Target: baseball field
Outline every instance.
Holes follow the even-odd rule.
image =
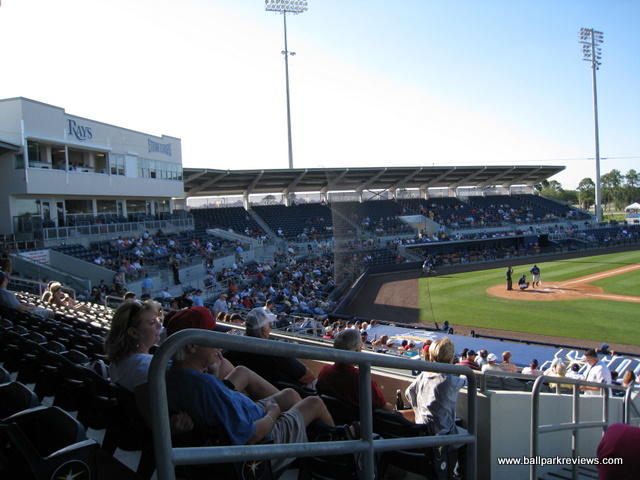
[[[530,269],[534,263],[522,263],[523,259],[513,261],[513,291],[506,291],[505,268],[497,268],[471,272],[450,274],[443,270],[437,276],[420,278],[418,288],[418,304],[420,321],[427,323],[449,321],[452,325],[456,325],[577,339],[626,345],[640,345],[640,251],[629,252],[536,263],[541,270],[541,285],[521,292],[517,287],[517,281],[523,273],[531,281]]]

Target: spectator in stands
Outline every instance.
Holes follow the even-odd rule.
[[[153,283],[151,279],[149,278],[148,274],[145,274],[143,279],[141,283],[141,289],[142,295],[151,295],[153,288]]]
[[[160,333],[162,326],[158,320],[161,310],[159,304],[152,301],[141,303],[136,301],[122,303],[114,313],[111,328],[105,341],[105,351],[110,362],[109,373],[111,381],[134,393],[138,409],[148,425],[151,425],[147,384],[148,370],[152,357],[149,353],[149,349],[160,341]],[[172,430],[189,431],[192,427],[191,419],[186,415],[180,414],[172,418]]]
[[[640,458],[638,455],[638,446],[640,443],[640,428],[622,423],[616,423],[607,428],[597,448],[597,456],[600,461],[598,468],[598,478],[601,480],[610,480],[633,479],[638,477],[638,472],[640,469]],[[615,459],[615,461],[604,461],[604,459]]]
[[[258,443],[264,439],[269,439],[276,443],[302,443],[307,441],[306,426],[316,419],[333,427],[334,422],[321,399],[314,395],[301,400],[299,395],[292,389],[277,390],[249,369],[239,366],[223,377],[219,370],[223,358],[219,349],[191,344],[185,346],[174,354],[173,362],[167,374],[167,393],[170,411],[186,411],[194,420],[196,424],[224,428],[232,443],[238,445]],[[210,321],[180,312],[169,322],[168,331],[170,335],[184,329],[197,328],[207,330],[212,328]],[[276,471],[290,463],[291,459],[272,459],[272,466]],[[209,376],[205,371],[215,373]]]
[[[110,330],[105,340],[105,350],[109,364],[110,380],[133,393],[139,410],[148,425],[151,425],[147,384],[148,372],[152,357],[149,350],[160,341],[162,326],[159,320],[162,315],[161,305],[154,301],[140,302],[134,301],[122,303],[114,312]],[[174,431],[185,431],[190,423],[188,416],[178,415],[172,422]],[[226,376],[234,367],[226,361],[221,367],[220,371]]]
[[[481,349],[478,353],[478,355],[476,359],[476,363],[482,368],[482,366],[488,363],[487,359],[488,355],[488,351],[485,349]]]
[[[396,347],[396,345],[395,340],[394,340],[390,338],[386,343],[387,350],[383,353],[387,353],[398,354],[398,350]]]
[[[0,304],[8,308],[14,309],[23,312],[33,313],[40,316],[53,318],[54,314],[52,310],[35,306],[35,305],[23,303],[12,293],[7,290],[7,286],[9,281],[9,276],[0,270]]]
[[[193,306],[193,302],[192,297],[190,293],[184,292],[183,294],[175,298],[178,300],[178,305],[179,309],[181,309]]]
[[[561,362],[562,363],[557,363],[554,367],[554,372],[553,376],[562,377],[566,377],[566,373],[567,371],[566,366],[565,364]],[[573,389],[573,385],[569,384],[560,384],[560,388],[569,389]],[[555,388],[557,384],[553,383],[548,384],[551,388]]]
[[[387,343],[389,339],[388,335],[381,335],[378,339],[376,334],[375,333],[372,342],[372,346],[377,346],[386,347]]]
[[[605,355],[615,355],[615,351],[610,351],[608,345],[603,343],[600,348],[596,349],[596,351],[598,354]]]
[[[93,287],[91,293],[91,295],[89,301],[96,304],[101,305],[105,305],[104,296],[104,295],[101,290],[97,287]]]
[[[635,386],[636,382],[636,376],[633,370],[629,369],[627,370],[626,370],[623,376],[622,382],[622,386],[627,387],[631,386],[632,388]]]
[[[497,357],[494,353],[489,353],[487,356],[487,363],[482,366],[481,368],[482,372],[484,372],[488,370],[491,371],[503,371],[501,367],[496,363],[497,361]]]
[[[261,308],[264,308],[268,315],[269,316],[272,327],[274,327],[277,319],[276,315],[272,312],[275,307],[273,300],[269,299],[267,299],[264,306]]]
[[[42,299],[44,302],[58,308],[75,310],[85,312],[91,311],[87,305],[82,304],[78,302],[63,291],[63,286],[58,282],[51,282],[48,286],[47,291],[43,294]]]
[[[12,272],[12,262],[10,258],[0,258],[0,271],[4,272],[6,275],[10,276]]]
[[[425,358],[427,358],[430,346],[433,342],[433,341],[434,340],[429,338],[425,340],[422,347],[422,353]]]
[[[113,279],[113,290],[118,294],[122,294],[125,290],[125,286],[123,278],[123,274],[120,272],[116,272]]]
[[[194,293],[191,298],[193,306],[198,306],[203,307],[204,303],[202,299],[202,295],[203,291],[200,289],[196,289]]]
[[[585,360],[589,366],[585,374],[585,381],[592,382],[611,384],[612,380],[610,371],[606,365],[601,361],[599,359],[597,353],[594,349],[590,349],[585,352]],[[581,391],[585,392],[586,395],[599,395],[602,389],[598,387],[581,386]]]
[[[332,326],[330,325],[326,327],[323,336],[323,338],[328,339],[333,339],[334,337],[333,332],[334,334],[334,330]]]
[[[572,363],[567,371],[566,376],[570,378],[574,378],[580,380],[584,380],[585,376],[579,373],[580,367],[581,366],[577,363]]]
[[[354,365],[335,362],[333,365],[325,365],[318,376],[318,380],[316,384],[316,389],[319,394],[326,394],[337,398],[350,405],[359,407],[360,401],[360,395],[358,379],[359,371]],[[335,337],[333,348],[341,350],[361,352],[363,344],[360,335],[355,329],[346,329]],[[373,408],[393,412],[394,409],[392,405],[386,401],[382,392],[375,381],[371,379],[371,391]]]
[[[538,361],[537,359],[533,359],[529,366],[522,369],[521,373],[530,375],[534,375],[538,376],[543,375],[543,373],[538,367]]]
[[[93,261],[96,265],[103,266],[103,265],[105,262],[104,257],[103,259],[102,253],[99,253],[98,255]]]
[[[550,367],[547,368],[543,373],[544,375],[551,376],[555,375],[555,366],[559,363],[563,363],[562,359],[557,357],[554,357],[551,363]]]
[[[468,350],[466,353],[466,358],[463,359],[460,363],[460,365],[467,366],[473,370],[480,371],[481,367],[479,366],[475,360],[477,356],[476,352],[473,350]]]
[[[220,320],[227,323],[231,323],[237,325],[243,325],[244,321],[241,316],[237,313],[232,313],[234,314],[229,313],[224,316],[224,320]],[[229,328],[229,333],[237,335],[243,335],[243,331],[239,329],[231,327],[227,327]],[[221,328],[224,326],[220,326]]]
[[[314,387],[316,378],[314,373],[296,358],[286,357],[249,352],[227,351],[224,356],[235,366],[243,365],[255,372],[263,378],[275,385],[280,382],[301,386]],[[271,324],[268,314],[261,306],[250,311],[245,320],[246,326],[245,335],[256,338],[268,339],[271,331]]]
[[[511,362],[512,355],[510,351],[504,351],[502,355],[503,360],[501,364],[500,363],[500,367],[503,371],[516,372],[517,372],[517,367],[512,363]]]
[[[172,298],[172,296],[169,292],[169,288],[170,287],[166,286],[164,287],[163,287],[160,297],[164,300]]]
[[[225,313],[223,314],[229,313],[228,307],[227,300],[228,295],[225,293],[221,293],[218,299],[214,302],[213,309],[213,313],[214,319],[220,313]]]
[[[107,295],[109,291],[109,289],[107,285],[106,284],[104,279],[101,279],[98,286],[96,287],[104,294],[102,295]]]
[[[404,393],[408,403],[412,407],[412,411],[401,411],[402,415],[420,424],[433,423],[437,434],[467,434],[466,430],[456,425],[456,406],[459,389],[467,385],[467,377],[460,377],[455,375],[429,372],[423,372],[411,384]],[[432,343],[429,349],[429,361],[438,363],[453,364],[456,348],[449,338],[445,337]],[[458,476],[465,478],[466,456],[466,446],[459,446],[459,457]]]
[[[128,291],[123,295],[123,299],[125,302],[128,301],[133,301],[137,300],[137,298],[135,292]]]
[[[180,262],[178,258],[174,258],[172,254],[172,257],[169,262],[170,263],[170,267],[175,285],[179,285],[181,284],[179,275],[180,267]]]

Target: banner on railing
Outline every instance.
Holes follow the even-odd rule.
[[[28,260],[40,264],[50,264],[50,259],[49,250],[35,250],[37,251],[23,252],[18,255]]]

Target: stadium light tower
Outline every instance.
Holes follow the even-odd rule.
[[[287,30],[286,17],[287,13],[297,14],[305,12],[308,8],[308,2],[305,0],[265,0],[265,7],[266,11],[270,11],[282,13],[284,22],[284,50],[280,53],[284,56],[285,64],[286,96],[287,120],[288,142],[288,148],[289,168],[293,170],[293,157],[292,138],[291,121],[290,102],[289,73],[288,58],[296,53],[288,51],[287,36]]]
[[[602,51],[600,46],[603,42],[603,33],[593,29],[581,28],[579,34],[579,42],[582,46],[583,60],[591,62],[592,76],[593,102],[594,118],[595,146],[596,173],[595,186],[595,212],[598,223],[603,221],[603,215],[601,201],[600,161],[598,113],[597,100],[596,72],[601,64],[601,55]]]

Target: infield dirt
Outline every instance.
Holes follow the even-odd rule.
[[[413,270],[386,275],[372,275],[347,309],[345,314],[356,317],[369,318],[413,324],[420,323],[418,303],[418,282],[421,271]],[[614,301],[623,301],[640,303],[640,297],[605,294],[600,287],[587,283],[604,278],[640,269],[640,265],[631,265],[588,276],[569,280],[559,283],[545,283],[543,278],[540,287],[523,291],[515,290],[507,291],[504,283],[488,288],[487,292],[492,295],[520,300],[547,301],[592,297]],[[599,346],[590,341],[528,333],[499,330],[455,324],[455,333],[461,335],[469,335],[472,330],[477,334],[524,340],[576,346],[584,348],[595,348]],[[612,350],[617,350],[640,356],[640,345],[630,345],[607,342]]]

